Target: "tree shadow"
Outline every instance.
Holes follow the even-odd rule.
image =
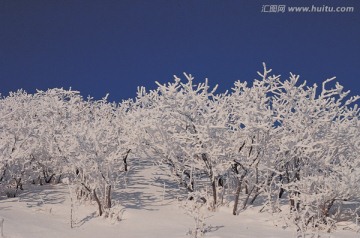
[[[50,205],[62,203],[65,201],[64,191],[60,189],[59,188],[59,187],[56,188],[52,185],[44,185],[40,186],[38,185],[34,185],[24,191],[18,196],[21,201],[26,203],[28,208],[29,207],[36,207],[44,205]]]
[[[226,227],[224,225],[218,226],[214,226],[210,225],[207,227],[206,228],[205,232],[207,233],[214,232],[220,229]]]
[[[98,212],[92,212],[92,213],[88,215],[79,221],[75,221],[73,224],[73,228],[78,228],[85,224],[87,222],[96,217],[96,213]]]
[[[163,205],[164,198],[165,199],[169,200],[177,197],[177,193],[178,187],[177,183],[168,179],[166,173],[160,165],[154,165],[153,160],[135,159],[129,162],[132,162],[130,169],[127,173],[127,177],[123,180],[120,180],[119,189],[114,190],[113,194],[113,198],[117,200],[126,208],[133,209],[158,210],[156,207]],[[126,181],[126,186],[122,182]]]
[[[113,193],[115,198],[120,201],[121,205],[126,209],[142,209],[151,211],[155,210],[159,210],[151,207],[157,199],[148,194],[142,193],[144,192],[132,191],[117,191]]]

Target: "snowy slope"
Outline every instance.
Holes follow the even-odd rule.
[[[83,238],[100,237],[119,237],[134,238],[143,237],[154,238],[187,237],[186,232],[193,227],[193,219],[184,212],[177,201],[176,186],[158,166],[153,166],[149,161],[135,161],[128,174],[127,185],[123,180],[114,194],[121,202],[124,207],[123,220],[116,224],[112,224],[107,220],[97,217],[95,205],[82,206],[74,206],[74,228],[70,229],[70,203],[69,188],[64,184],[32,187],[32,192],[24,192],[17,198],[0,200],[0,217],[4,218],[4,235],[8,238],[52,238],[75,237]],[[268,213],[259,213],[256,208],[251,208],[235,217],[231,214],[231,208],[223,207],[216,212],[207,212],[209,217],[205,222],[212,227],[205,237],[220,237],[224,238],[243,237],[277,237],[282,238],[295,236],[294,230],[277,227]],[[341,237],[345,238],[360,237],[360,235],[349,231],[339,231],[333,234],[325,234],[321,237]]]

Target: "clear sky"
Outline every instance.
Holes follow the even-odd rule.
[[[137,86],[142,85],[148,88],[156,88],[154,81],[166,82],[172,80],[174,74],[180,76],[184,71],[193,74],[198,81],[208,78],[211,85],[220,84],[220,90],[229,89],[235,80],[250,81],[257,77],[256,71],[262,70],[262,61],[285,78],[292,72],[301,75],[301,79],[306,80],[312,84],[336,75],[339,82],[352,91],[352,95],[360,94],[360,0],[314,0],[310,1],[242,0],[99,0],[58,0],[0,0],[0,91],[3,95],[20,88],[33,93],[36,88],[44,90],[55,87],[73,88],[80,91],[85,96],[90,95],[99,98],[110,92],[110,101],[117,101],[135,96]],[[306,6],[354,7],[354,13],[299,13],[281,12],[277,13],[261,12],[265,4],[269,5]]]

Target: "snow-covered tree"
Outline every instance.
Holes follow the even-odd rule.
[[[232,171],[234,175],[236,183],[236,188],[233,215],[237,213],[240,192],[244,189],[246,196],[241,208],[245,208],[248,203],[251,196],[250,203],[253,203],[258,196],[271,182],[275,175],[272,169],[274,156],[274,150],[276,150],[277,134],[277,129],[274,122],[273,112],[271,106],[271,92],[274,87],[274,83],[278,80],[278,76],[272,76],[268,79],[267,75],[270,71],[265,68],[265,72],[261,75],[263,79],[254,81],[252,86],[248,86],[247,82],[235,82],[232,92],[227,101],[227,109],[229,117],[228,126],[231,132],[228,140],[227,153],[232,165]]]
[[[333,79],[324,81],[320,90],[317,85],[308,86],[306,82],[301,83],[297,75],[291,74],[289,79],[281,81],[280,76],[274,75],[264,66],[264,72],[259,73],[260,78],[251,83],[237,81],[231,90],[221,94],[215,92],[217,87],[211,88],[207,80],[196,84],[192,75],[184,74],[185,80],[175,77],[174,81],[166,84],[157,83],[157,89],[148,91],[143,87],[139,87],[137,97],[123,101],[119,104],[107,102],[107,97],[100,100],[83,99],[79,92],[70,90],[52,89],[29,94],[21,90],[0,99],[0,189],[9,196],[13,196],[28,183],[42,184],[58,181],[63,177],[77,189],[78,199],[90,199],[97,203],[100,215],[108,216],[113,205],[112,193],[129,169],[129,156],[143,156],[157,164],[168,167],[169,174],[183,187],[184,196],[198,206],[200,201],[214,209],[225,202],[234,202],[233,215],[255,202],[272,211],[287,216],[302,230],[313,228],[330,229],[334,227],[339,217],[350,217],[358,212],[360,193],[359,185],[360,179],[360,110],[356,103],[360,96],[350,97],[340,84],[333,84]],[[351,203],[355,209],[344,209]]]
[[[273,99],[273,109],[279,124],[279,133],[281,133],[281,141],[278,152],[277,169],[280,173],[281,190],[279,196],[286,192],[290,201],[291,210],[295,211],[297,219],[302,219],[303,226],[318,226],[333,224],[330,212],[334,206],[360,196],[359,189],[355,186],[359,181],[359,150],[355,146],[358,142],[359,128],[358,124],[359,118],[359,109],[353,103],[360,97],[352,97],[345,101],[345,99],[349,92],[343,92],[343,87],[336,82],[335,88],[327,89],[327,85],[334,79],[323,81],[321,92],[317,92],[317,86],[306,87],[306,81],[302,85],[296,86],[299,76],[291,75],[290,79],[284,82],[280,93]]]
[[[158,88],[147,93],[144,89],[140,89],[137,101],[138,102],[139,124],[143,131],[143,146],[147,155],[157,158],[161,162],[169,166],[172,174],[190,193],[198,189],[207,189],[208,186],[212,194],[213,205],[217,204],[217,192],[218,180],[228,168],[229,164],[225,162],[226,160],[224,149],[226,141],[224,133],[228,133],[226,126],[227,115],[223,111],[224,104],[222,98],[225,95],[215,95],[216,86],[211,91],[207,81],[198,84],[194,84],[192,75],[185,75],[187,82],[183,82],[176,76],[174,82],[166,85],[162,85],[158,83]],[[208,182],[203,180],[208,178]],[[203,198],[204,202],[208,198]]]

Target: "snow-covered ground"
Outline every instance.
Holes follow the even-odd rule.
[[[126,238],[151,237],[157,238],[188,237],[186,233],[194,226],[193,218],[185,214],[184,209],[180,207],[177,198],[176,189],[168,189],[175,186],[159,168],[146,161],[137,161],[137,165],[132,167],[129,173],[126,188],[117,189],[115,195],[124,207],[122,221],[113,225],[109,220],[97,217],[96,205],[75,205],[73,212],[74,228],[70,228],[70,199],[68,187],[64,184],[40,186],[34,187],[29,191],[23,192],[19,197],[10,199],[0,198],[0,219],[4,218],[3,234],[7,238],[52,238],[75,237],[83,238],[100,237],[122,237]],[[258,213],[259,208],[250,208],[236,217],[231,214],[231,208],[221,207],[217,212],[207,212],[206,226],[210,226],[209,231],[204,237],[220,237],[224,238],[243,237],[296,237],[296,232],[291,228],[283,229],[280,222],[276,222],[269,213]],[[345,238],[360,237],[360,234],[349,231],[337,231],[332,234],[323,234],[322,237],[341,237]],[[125,180],[121,185],[125,187]]]

